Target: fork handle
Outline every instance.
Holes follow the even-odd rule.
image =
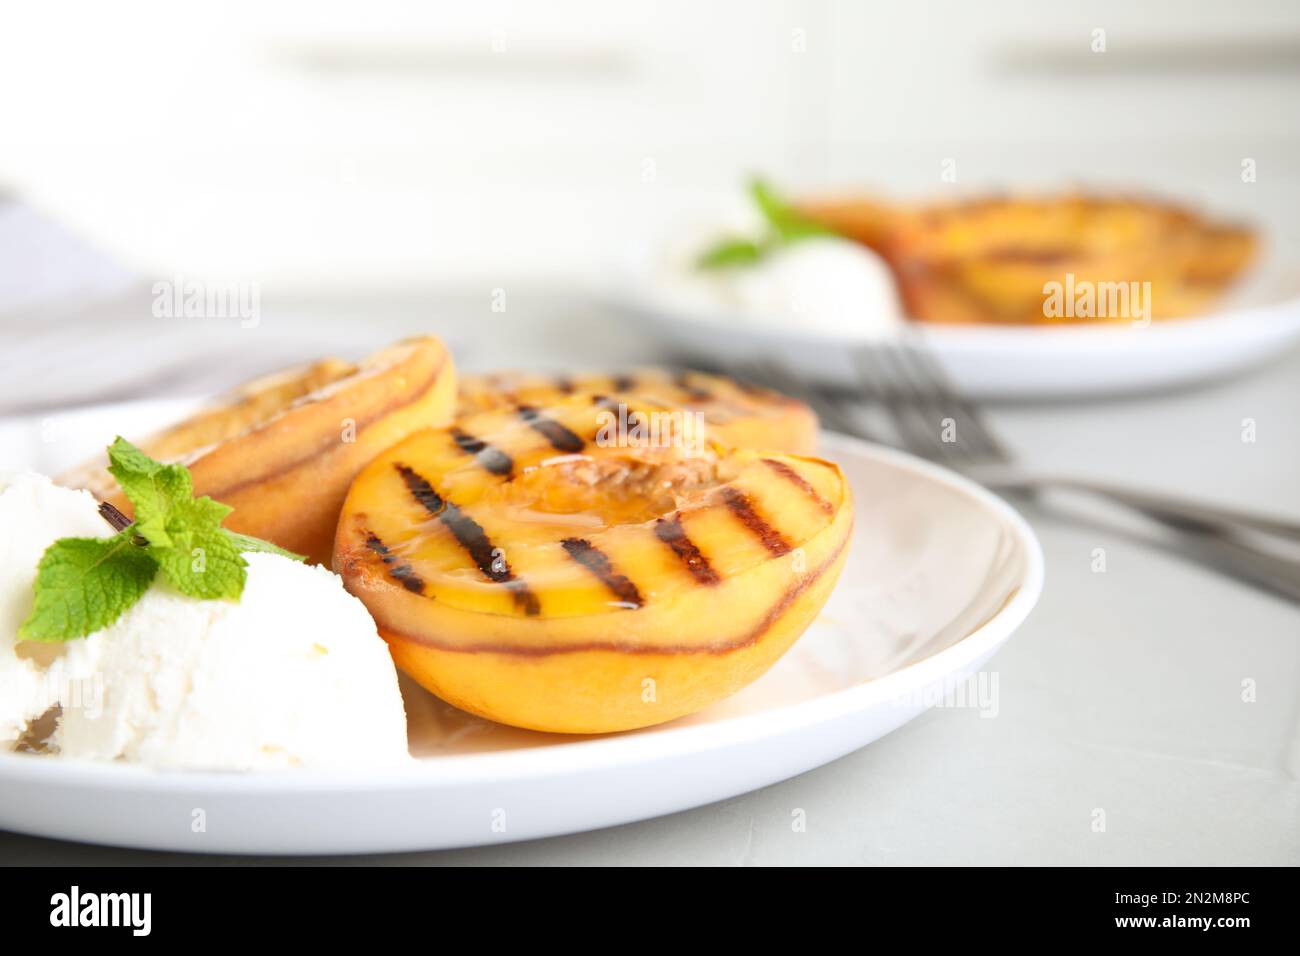
[[[1211,532],[1192,532],[1180,542],[1180,549],[1190,548],[1191,556],[1205,564],[1300,604],[1300,563],[1250,547],[1229,537],[1216,535]]]
[[[1164,523],[1178,533],[1178,542],[1152,542],[1230,576],[1300,604],[1300,562],[1239,539],[1233,532],[1242,529],[1270,532],[1284,538],[1296,538],[1300,529],[1295,523],[1242,511],[1178,499],[1170,499],[1104,482],[1003,473],[989,476],[987,486],[1006,491],[1035,491],[1055,488],[1086,492],[1107,498]]]
[[[1169,524],[1185,528],[1221,531],[1243,529],[1269,534],[1300,542],[1300,522],[1244,510],[1211,504],[1180,497],[1146,491],[1108,482],[1068,477],[993,471],[986,474],[981,471],[976,479],[992,487],[1023,490],[1066,489],[1094,494],[1149,514]]]

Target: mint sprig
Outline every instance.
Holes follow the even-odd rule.
[[[38,566],[33,611],[20,627],[19,638],[31,640],[64,640],[86,635],[109,625],[144,595],[155,576],[159,566],[143,549],[133,543],[131,530],[126,530],[111,538],[66,538],[57,540],[46,549]]]
[[[221,525],[232,509],[205,496],[194,498],[191,474],[181,465],[159,463],[119,436],[108,449],[109,470],[134,508],[135,522],[111,538],[63,538],[48,546],[38,566],[32,612],[18,629],[21,640],[64,641],[83,637],[113,623],[143,596],[159,572],[178,591],[194,598],[239,600],[245,585],[247,565],[241,554],[262,550],[298,560],[305,559],[268,542],[224,529]]]
[[[724,239],[703,252],[696,260],[696,267],[706,270],[755,265],[777,249],[811,237],[833,235],[827,228],[806,218],[780,196],[767,182],[756,178],[749,183],[750,197],[764,218],[766,231],[758,238],[732,237]]]
[[[704,269],[713,269],[753,265],[762,259],[765,254],[764,247],[749,239],[726,239],[719,242],[701,254],[697,261],[697,267]]]

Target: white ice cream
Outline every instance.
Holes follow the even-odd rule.
[[[96,501],[89,493],[61,488],[42,475],[27,473],[0,473],[0,750],[9,749],[24,733],[29,721],[42,714],[58,695],[50,690],[35,659],[45,659],[57,653],[58,646],[15,641],[19,626],[32,610],[32,587],[38,564],[46,548],[60,537],[104,537],[113,531],[98,513]]]
[[[791,332],[848,340],[880,338],[896,334],[906,321],[892,274],[882,259],[866,247],[838,237],[808,238],[773,250],[753,265],[707,270],[699,269],[692,263],[679,267],[676,284],[698,304],[722,308],[756,325],[784,328]]]
[[[111,626],[83,640],[69,642],[63,665],[72,680],[101,677],[104,701],[65,709],[53,742],[64,756],[105,760],[120,759],[164,768],[241,769],[388,765],[409,760],[405,715],[394,664],[367,611],[329,571],[270,554],[248,554],[248,579],[240,601],[197,601],[156,582],[144,598]]]

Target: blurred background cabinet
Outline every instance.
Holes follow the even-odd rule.
[[[613,4],[604,2],[418,4],[373,0],[363,3],[175,5],[33,4],[9,7],[0,36],[0,186],[77,229],[147,276],[184,273],[262,281],[293,295],[491,287],[508,280],[569,284],[593,280],[622,246],[687,215],[733,202],[741,176],[757,169],[792,187],[876,186],[896,194],[1079,184],[1164,192],[1259,221],[1280,241],[1295,241],[1300,194],[1300,10],[1294,2],[992,2],[860,3],[801,0]],[[1250,162],[1268,197],[1241,174]]]

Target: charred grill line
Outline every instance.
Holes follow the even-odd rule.
[[[625,392],[633,390],[636,386],[636,381],[635,376],[627,374],[621,374],[613,377],[612,383],[614,392]]]
[[[627,408],[626,404],[608,396],[598,394],[592,396],[592,403],[606,411],[618,417],[622,412],[629,428],[636,427],[642,420],[639,412],[633,411]],[[598,445],[602,444],[602,437],[608,433],[605,425],[601,425],[594,433],[591,442]]]
[[[828,514],[833,513],[833,507],[830,502],[826,501],[805,478],[784,462],[765,458],[761,460],[777,474],[797,487],[807,494],[820,510]]]
[[[540,614],[540,604],[536,595],[529,589],[525,583],[515,577],[505,583],[506,588],[510,591],[515,604],[523,610],[527,616],[536,616]]]
[[[706,389],[691,383],[689,372],[681,372],[674,376],[674,384],[685,392],[689,398],[695,401],[707,401],[712,398],[712,394]]]
[[[468,649],[470,653],[512,654],[527,658],[535,658],[561,654],[582,653],[599,650],[612,650],[620,653],[651,654],[725,655],[740,649],[753,646],[763,639],[796,601],[803,595],[839,561],[848,545],[847,535],[823,562],[805,574],[790,577],[791,585],[777,597],[759,621],[739,634],[709,644],[647,645],[632,645],[618,641],[587,641],[565,645],[500,643],[480,644]],[[428,635],[416,638],[398,633],[398,635],[444,649],[465,651],[464,645],[446,643]],[[393,633],[394,629],[388,628],[385,633]]]
[[[556,450],[567,453],[576,453],[584,450],[585,442],[580,437],[562,424],[543,416],[533,407],[526,405],[519,405],[518,410],[521,419],[535,431],[542,435]]]
[[[637,587],[629,578],[615,571],[607,555],[585,539],[571,537],[563,540],[562,545],[566,553],[577,563],[593,574],[622,604],[631,608],[638,608],[644,603]]]
[[[568,395],[573,393],[575,389],[573,382],[567,376],[556,376],[554,379],[554,386],[561,394]]]
[[[434,517],[440,517],[447,505],[445,501],[432,487],[430,483],[407,465],[398,462],[395,466],[409,490],[420,505]]]
[[[594,394],[592,398],[592,404],[615,416],[619,416],[619,403],[610,397],[600,394]],[[617,436],[609,435],[609,428],[605,423],[597,427],[590,440],[592,444],[600,446],[609,442],[613,438],[613,443],[617,443]]]
[[[424,581],[413,569],[410,565],[405,563],[397,564],[397,558],[375,533],[368,531],[365,543],[369,549],[379,557],[381,561],[387,568],[391,577],[408,590],[423,595],[424,591]]]
[[[726,505],[747,528],[758,537],[763,546],[774,556],[780,556],[789,552],[791,547],[784,537],[754,510],[753,504],[750,498],[733,487],[727,486],[722,489],[721,498]]]
[[[453,428],[451,433],[454,441],[463,452],[475,458],[478,464],[490,473],[503,477],[509,477],[513,471],[513,461],[508,454],[478,438],[468,434],[457,428]]]
[[[720,578],[694,543],[686,534],[681,524],[680,515],[670,518],[661,518],[656,521],[655,534],[659,539],[670,547],[691,573],[698,583],[710,586],[720,584]]]
[[[395,466],[413,497],[431,515],[442,521],[484,576],[496,583],[504,584],[511,592],[515,603],[529,615],[536,615],[541,611],[537,597],[524,582],[519,580],[478,523],[454,504],[441,496],[428,481],[408,466],[399,463]]]

